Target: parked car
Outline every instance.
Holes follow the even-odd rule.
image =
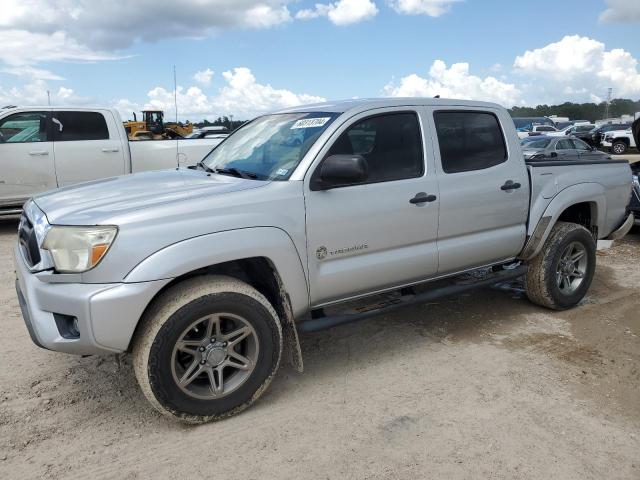
[[[246,408],[262,394],[274,377],[283,355],[302,372],[302,359],[297,333],[314,331],[388,312],[395,308],[524,276],[525,293],[532,302],[557,311],[573,307],[584,299],[596,269],[596,240],[623,236],[632,226],[634,217],[626,212],[631,190],[631,174],[628,161],[595,160],[576,167],[574,161],[525,161],[509,112],[497,104],[459,100],[390,98],[326,103],[292,108],[259,117],[238,129],[198,164],[197,170],[180,169],[141,173],[74,186],[36,196],[26,204],[15,252],[18,300],[33,342],[50,350],[79,354],[132,352],[135,375],[149,403],[164,414],[194,423],[230,416]]]
[[[589,132],[595,128],[595,124],[589,124],[582,123],[584,124],[575,124],[565,128],[565,129],[549,133],[545,135],[553,136],[568,136],[570,135],[579,136]]]
[[[598,127],[591,131],[590,138],[581,138],[591,145],[597,147],[601,145],[603,135],[607,132],[617,130],[625,130],[630,128],[631,124],[606,124]]]
[[[564,137],[538,136],[536,137],[529,137],[521,140],[521,145],[525,159],[532,160],[555,159],[565,161],[602,161],[612,158],[608,155],[600,151],[577,138],[573,137]]]
[[[604,133],[601,145],[603,148],[608,150],[612,153],[618,155],[625,154],[629,149],[638,147],[631,128],[624,130],[615,130]]]
[[[555,124],[550,118],[546,117],[513,117],[512,119],[516,129],[519,138],[524,138],[530,135],[534,131],[534,127],[548,126],[553,128],[555,131]]]
[[[179,140],[143,140],[129,141],[117,110],[61,107],[29,107],[0,109],[0,216],[20,213],[22,205],[29,197],[40,192],[81,182],[147,170],[153,170],[194,165],[223,139]]]
[[[640,174],[640,162],[637,162],[631,165],[633,176],[633,190],[630,205],[630,209],[634,216],[636,225],[640,227],[640,184],[639,180]],[[640,117],[633,122],[631,126],[632,134],[636,145],[640,144]]]
[[[184,137],[188,139],[209,138],[226,138],[229,133],[228,127],[220,126],[206,126],[208,127],[203,127],[194,131],[190,134]]]

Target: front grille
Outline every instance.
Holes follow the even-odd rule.
[[[27,262],[30,267],[37,265],[41,260],[40,252],[36,235],[32,222],[23,213],[20,223],[18,238],[21,249]]]

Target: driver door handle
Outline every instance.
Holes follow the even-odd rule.
[[[34,156],[46,156],[50,153],[49,152],[45,150],[42,150],[38,151],[29,151],[29,155]]]
[[[437,199],[436,195],[430,194],[429,195],[424,192],[419,192],[411,199],[408,201],[412,204],[420,204],[428,202],[432,202],[436,200]]]
[[[114,153],[119,151],[119,148],[117,147],[114,147],[110,148],[102,148],[102,152],[107,153]]]
[[[514,182],[511,180],[509,180],[505,182],[505,184],[500,187],[502,191],[507,191],[511,190],[518,189],[521,187],[521,183]]]

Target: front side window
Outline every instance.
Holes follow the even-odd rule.
[[[43,142],[48,141],[48,112],[25,112],[11,115],[0,121],[0,143],[20,143]]]
[[[507,161],[507,151],[502,131],[497,118],[494,114],[483,112],[455,111],[440,111],[434,113],[437,134],[443,171],[447,174],[486,169]]]
[[[221,173],[238,173],[238,175],[263,180],[284,180],[288,179],[309,149],[318,138],[340,114],[331,112],[308,112],[304,113],[288,113],[268,115],[258,118],[242,126],[210,152],[200,164],[207,169]]]
[[[72,141],[103,140],[110,139],[107,124],[103,115],[98,112],[53,111],[52,118],[54,140],[55,142]]]
[[[424,169],[421,132],[417,114],[409,112],[378,115],[359,121],[342,133],[329,150],[327,156],[342,154],[363,156],[367,163],[369,175],[366,183],[373,183],[413,178],[422,176]]]
[[[591,149],[585,142],[579,139],[574,138],[572,141],[574,145],[577,150],[586,151],[590,151]]]

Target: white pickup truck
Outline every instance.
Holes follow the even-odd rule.
[[[118,112],[112,109],[64,107],[34,107],[12,108],[0,109],[0,216],[19,213],[25,200],[40,192],[87,181],[143,171],[192,166],[204,158],[224,138],[213,138],[166,140],[129,141]]]

